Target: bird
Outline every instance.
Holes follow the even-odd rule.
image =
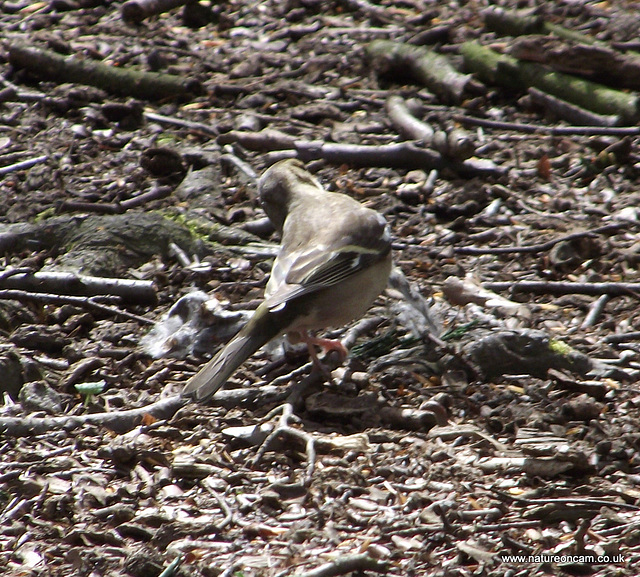
[[[265,289],[265,297],[245,326],[185,384],[181,395],[201,403],[211,398],[245,360],[271,340],[283,334],[293,343],[302,342],[307,344],[311,358],[317,363],[316,346],[340,352],[342,362],[348,354],[340,342],[311,336],[308,331],[342,326],[363,315],[386,286],[392,268],[391,237],[389,225],[381,214],[345,194],[327,191],[298,159],[285,159],[275,163],[264,172],[257,183],[261,205],[280,237],[281,243]]]

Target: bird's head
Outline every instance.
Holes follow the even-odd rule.
[[[276,228],[281,234],[284,223],[293,201],[301,195],[323,193],[323,189],[319,182],[305,169],[303,163],[297,159],[285,159],[274,164],[265,171],[260,178],[258,184],[260,202],[265,212]]]

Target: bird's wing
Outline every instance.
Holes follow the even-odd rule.
[[[376,218],[373,227],[361,227],[358,231],[333,240],[330,247],[326,244],[321,244],[294,251],[280,253],[274,265],[268,288],[266,302],[270,310],[276,309],[289,300],[335,285],[376,263],[388,254],[391,244],[390,234],[384,220]]]

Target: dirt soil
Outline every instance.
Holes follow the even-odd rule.
[[[179,297],[198,287],[237,308],[253,308],[261,297],[273,253],[208,245],[196,267],[172,254],[138,255],[138,261],[110,272],[112,276],[155,282],[158,303],[108,302],[129,318],[80,304],[1,297],[0,357],[1,418],[59,418],[31,434],[0,433],[0,574],[20,576],[156,576],[169,566],[180,576],[469,575],[637,575],[640,570],[640,347],[635,339],[620,336],[639,329],[638,293],[631,286],[607,297],[570,288],[580,283],[639,282],[640,143],[638,136],[554,134],[465,125],[455,115],[549,127],[567,125],[533,105],[526,93],[492,85],[470,92],[457,105],[444,101],[399,72],[379,76],[364,52],[368,42],[383,39],[426,45],[460,65],[460,42],[473,39],[502,50],[510,39],[486,30],[482,15],[489,2],[327,0],[237,1],[182,7],[135,25],[122,21],[121,4],[94,0],[4,1],[0,15],[0,168],[44,156],[30,167],[0,172],[0,224],[36,223],[52,217],[72,216],[79,221],[103,212],[139,212],[194,216],[259,234],[264,244],[278,242],[264,225],[250,168],[257,174],[289,152],[241,145],[231,131],[273,129],[300,140],[380,146],[403,141],[384,108],[390,94],[412,99],[416,116],[445,131],[457,126],[475,143],[475,155],[502,169],[473,176],[445,168],[437,171],[395,168],[340,162],[310,161],[306,165],[328,188],[352,195],[388,218],[395,236],[395,262],[432,305],[444,330],[535,329],[617,371],[583,376],[567,370],[487,376],[431,363],[446,355],[431,342],[409,344],[396,294],[380,297],[356,343],[378,343],[384,350],[353,357],[333,373],[333,384],[316,384],[295,409],[277,443],[260,444],[282,413],[269,414],[308,371],[306,355],[257,354],[227,384],[228,400],[184,407],[169,419],[144,418],[130,430],[116,432],[103,424],[59,419],[138,408],[175,395],[206,358],[193,354],[153,359],[139,342]],[[156,101],[111,94],[106,90],[39,78],[9,63],[10,48],[21,43],[129,68],[173,74],[201,82],[202,94]],[[544,2],[546,20],[610,43],[638,41],[638,7],[633,2]],[[441,292],[446,278],[473,275],[478,283],[561,280],[571,286],[563,293],[498,291],[508,302],[451,303]],[[57,270],[69,246],[26,244],[18,250],[4,242],[1,229],[2,269]],[[187,169],[214,168],[203,193],[175,192]],[[494,248],[531,247],[594,229],[600,231],[533,249],[499,253]],[[85,398],[75,384],[103,382],[104,392]],[[538,3],[500,1],[508,10]],[[449,357],[458,341],[446,340]]]

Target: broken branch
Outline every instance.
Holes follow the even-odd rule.
[[[488,160],[470,159],[461,162],[447,161],[437,152],[417,146],[412,142],[406,142],[375,146],[335,143],[320,141],[295,141],[295,147],[299,158],[304,161],[322,159],[328,162],[340,165],[345,163],[360,166],[385,166],[395,168],[431,170],[440,170],[448,168],[461,175],[472,176],[485,175],[500,176],[506,173],[507,169],[499,166]]]
[[[531,87],[528,92],[532,102],[543,107],[557,118],[574,124],[592,126],[615,126],[620,124],[620,118],[616,115],[600,115],[585,109],[548,94],[535,88]]]
[[[112,295],[120,297],[126,301],[138,303],[157,303],[157,296],[153,282],[141,280],[100,277],[68,272],[40,271],[33,273],[5,274],[11,270],[0,273],[0,288],[61,294],[90,296],[101,295]]]
[[[202,94],[204,90],[200,82],[192,78],[183,78],[173,75],[118,68],[88,59],[81,59],[74,56],[64,56],[52,51],[20,44],[13,44],[9,50],[9,61],[13,66],[25,69],[37,76],[60,82],[68,82],[99,87],[111,93],[152,100],[176,97],[183,97]]]
[[[8,300],[27,301],[58,305],[72,305],[126,319],[149,325],[154,324],[152,320],[146,318],[138,315],[97,302],[90,297],[84,297],[68,295],[57,295],[53,294],[6,289],[0,289],[0,299]]]
[[[397,95],[391,95],[386,102],[386,109],[391,121],[404,137],[414,140],[421,140],[425,145],[433,148],[445,156],[462,160],[468,158],[473,155],[475,147],[469,135],[460,130],[452,130],[447,132],[440,130],[436,131],[427,123],[415,117],[409,109],[403,98]]]
[[[478,75],[481,81],[524,90],[532,86],[577,105],[600,114],[611,115],[618,115],[626,122],[634,123],[639,117],[640,101],[637,95],[614,90],[593,82],[550,70],[544,66],[529,62],[518,61],[513,57],[498,53],[476,41],[467,41],[460,46],[460,51],[464,58],[465,66]]]
[[[145,416],[149,415],[157,419],[169,419],[181,408],[187,403],[181,395],[176,395],[146,406],[128,410],[78,415],[69,415],[50,417],[0,417],[0,429],[3,435],[15,437],[38,435],[61,429],[70,430],[88,424],[104,426],[118,432],[125,432],[130,430],[140,423]]]
[[[366,46],[366,51],[369,57],[375,64],[375,69],[384,71],[393,70],[394,75],[401,74],[403,68],[418,81],[446,102],[459,103],[462,99],[464,92],[471,88],[477,90],[478,86],[471,76],[463,74],[454,69],[447,58],[432,51],[427,48],[385,40],[377,40]]]

